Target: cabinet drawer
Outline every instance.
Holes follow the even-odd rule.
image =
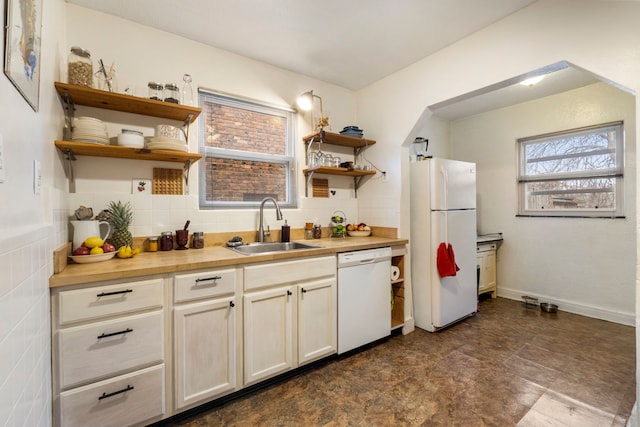
[[[309,258],[289,261],[259,264],[257,265],[246,266],[244,270],[244,290],[252,290],[275,285],[285,284],[329,276],[335,276],[337,265],[335,256],[325,256],[327,257]]]
[[[491,243],[489,244],[478,244],[477,247],[477,252],[483,252],[492,251],[497,249],[497,244],[495,243]]]
[[[163,303],[163,279],[154,279],[144,281],[123,283],[112,285],[65,291],[59,293],[59,321],[61,325],[83,320],[95,319],[108,316],[136,311],[147,308],[162,307]]]
[[[164,364],[162,364],[72,390],[60,394],[60,425],[65,427],[84,426],[100,427],[133,425],[165,414],[164,389]]]
[[[60,385],[62,389],[84,382],[118,373],[163,360],[163,311],[154,312],[137,315],[59,330],[58,335],[59,343]]]
[[[207,271],[190,274],[176,275],[174,281],[174,302],[179,302],[234,293],[236,289],[236,269],[227,269],[225,270]]]

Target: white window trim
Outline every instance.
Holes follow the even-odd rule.
[[[289,107],[277,106],[214,91],[198,88],[198,102],[203,109],[203,97],[208,97],[217,103],[228,106],[252,110],[256,112],[284,117],[287,121],[286,132],[286,155],[276,155],[230,149],[224,149],[205,146],[206,133],[204,116],[199,122],[199,136],[198,140],[199,152],[203,155],[202,164],[199,168],[199,205],[201,209],[222,209],[245,208],[258,208],[261,201],[206,201],[206,169],[205,162],[207,157],[211,157],[253,161],[261,161],[286,165],[287,173],[287,201],[278,201],[281,208],[297,208],[297,181],[295,177],[296,170],[295,151],[295,111]]]
[[[517,179],[518,193],[518,216],[549,217],[611,218],[624,218],[624,203],[625,199],[624,186],[625,151],[623,121],[617,121],[558,132],[517,139],[517,155],[518,175]],[[556,138],[561,135],[585,133],[591,133],[595,130],[602,129],[616,127],[616,156],[617,162],[616,167],[604,170],[594,171],[578,171],[573,173],[527,176],[522,172],[526,170],[526,160],[524,154],[527,143],[538,142]],[[526,183],[533,182],[541,182],[555,180],[588,178],[593,177],[616,177],[616,208],[582,209],[532,209],[526,207],[526,196],[525,191]]]

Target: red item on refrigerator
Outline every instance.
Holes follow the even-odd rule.
[[[437,252],[437,264],[438,272],[441,278],[452,276],[456,276],[456,272],[460,270],[455,261],[455,256],[454,251],[452,245],[442,242],[439,246]]]

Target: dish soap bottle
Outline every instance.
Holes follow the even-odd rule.
[[[287,221],[285,218],[285,222],[283,226],[282,224],[281,231],[281,242],[289,242],[290,240],[290,227],[287,223]]]

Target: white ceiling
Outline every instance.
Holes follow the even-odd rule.
[[[129,20],[302,74],[352,90],[358,90],[423,58],[537,1],[532,0],[325,0],[321,2],[303,0],[65,0],[71,3]],[[524,76],[515,76],[511,79],[429,107],[438,116],[453,120],[587,85],[598,81],[589,74],[569,66],[565,63],[545,70],[532,70],[531,74],[556,71],[542,83],[529,88],[516,84]]]
[[[535,0],[266,0],[68,0],[67,2],[113,15],[251,58],[353,90],[358,90],[419,60],[535,2]]]

